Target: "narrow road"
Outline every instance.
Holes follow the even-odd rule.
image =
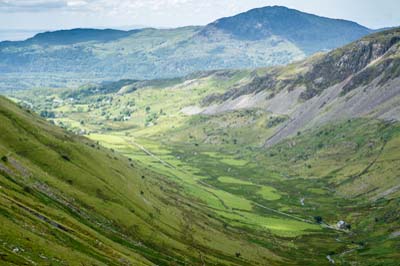
[[[133,141],[134,140],[124,138],[125,141],[130,144],[140,149],[148,155],[150,156],[161,163],[165,166],[181,172],[190,176],[191,174],[184,171],[165,161],[154,154],[143,146]],[[251,202],[256,206],[283,216],[303,222],[313,224],[315,224],[315,222],[287,213],[271,208],[253,201]],[[220,189],[213,186],[201,180],[196,180],[198,183],[202,185],[213,189],[220,190]],[[334,226],[326,225],[326,229],[327,228],[337,231],[343,232],[345,231],[332,227]],[[223,205],[226,206],[225,202]],[[217,197],[220,201],[221,199]],[[240,196],[234,195],[238,197]]]

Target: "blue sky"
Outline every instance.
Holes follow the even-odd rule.
[[[282,5],[318,15],[336,18],[341,18],[355,21],[363,25],[373,28],[377,28],[400,25],[400,0],[394,0],[279,0],[166,0],[0,0],[0,30],[12,30],[16,29],[33,30],[44,30],[65,29],[79,27],[110,27],[117,28],[124,26],[142,25],[160,27],[173,27],[189,25],[203,25],[222,17],[229,16],[257,7],[272,5]]]

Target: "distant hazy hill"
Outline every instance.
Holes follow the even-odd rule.
[[[372,30],[350,21],[327,18],[305,13],[296,10],[278,6],[254,9],[244,13],[231,17],[221,19],[207,26],[204,31],[206,32],[212,29],[217,29],[226,32],[239,39],[256,41],[274,36],[279,36],[293,43],[307,54],[322,50],[336,48],[372,32]]]
[[[40,33],[22,43],[22,44],[27,45],[35,44],[38,45],[67,45],[85,42],[92,42],[90,41],[100,42],[115,41],[121,38],[127,37],[134,33],[138,30],[127,31],[108,29],[103,30],[95,29],[73,29],[71,30],[63,30],[51,32]]]
[[[335,48],[352,41],[373,31],[353,22],[319,17],[283,7],[266,7],[248,11],[233,17],[221,19],[204,27],[186,27],[174,29],[144,29],[129,31],[110,30],[76,29],[42,33],[22,42],[0,42],[0,89],[16,89],[37,86],[60,86],[81,84],[89,81],[112,80],[125,78],[146,79],[182,76],[195,71],[228,68],[250,68],[284,64],[301,59],[314,52]]]

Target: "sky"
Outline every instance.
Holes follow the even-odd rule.
[[[204,25],[222,17],[231,16],[258,7],[273,5],[279,5],[297,9],[306,12],[328,17],[352,20],[370,28],[379,28],[400,25],[400,0],[394,0],[0,0],[0,39],[16,39],[26,35],[30,35],[37,31],[77,28],[120,28],[125,29],[140,26],[165,27],[174,27],[192,25]]]

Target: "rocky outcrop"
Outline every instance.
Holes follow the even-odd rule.
[[[318,55],[307,60],[283,67],[265,69],[263,75],[256,75],[246,84],[237,85],[223,94],[213,94],[203,100],[202,114],[213,114],[228,111],[247,108],[262,108],[273,113],[287,115],[291,118],[277,128],[275,133],[266,141],[265,145],[270,146],[304,129],[329,122],[334,120],[365,116],[388,120],[400,120],[400,28],[369,36],[346,46],[323,55]]]

